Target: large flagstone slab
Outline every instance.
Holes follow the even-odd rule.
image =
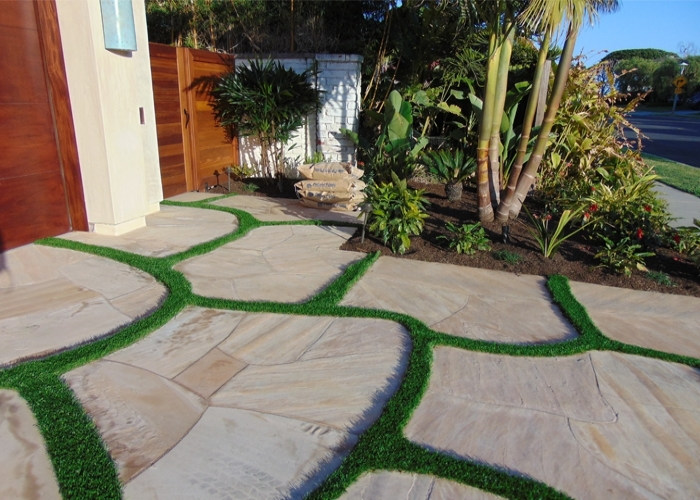
[[[240,209],[246,211],[262,221],[286,221],[309,220],[339,221],[343,222],[356,223],[361,222],[358,218],[359,212],[336,210],[321,210],[304,206],[300,200],[292,199],[270,198],[240,195],[226,198],[212,203],[219,205]]]
[[[355,229],[311,226],[275,226],[256,229],[244,237],[207,254],[181,262],[174,268],[184,273],[192,283],[194,292],[201,295],[236,300],[253,301],[301,302],[320,292],[342,273],[347,266],[365,256],[361,253],[339,251],[339,247],[352,235]]]
[[[435,330],[453,335],[503,343],[534,344],[560,341],[577,337],[576,332],[552,303],[547,292],[544,277],[522,275],[450,265],[386,257],[381,257],[349,292],[340,304],[345,305],[389,310],[407,314],[422,320]]]
[[[572,291],[577,300],[586,308],[592,320],[606,336],[622,342],[662,351],[700,358],[700,298],[616,288],[580,282],[570,282]]]
[[[27,245],[5,253],[5,268],[0,271],[0,367],[13,364],[23,359],[40,357],[95,339],[154,310],[165,296],[166,289],[149,275],[139,270],[108,259],[70,250],[32,245]]]
[[[393,500],[401,498],[407,500],[495,500],[503,498],[466,485],[425,475],[382,471],[362,475],[360,479],[349,487],[346,493],[341,496],[339,500]]]
[[[402,326],[386,320],[257,314],[189,307],[164,326],[138,342],[103,359],[72,371],[64,376],[96,424],[126,484],[126,498],[176,498],[176,491],[183,498],[297,498],[327,475],[347,453],[359,434],[377,418],[387,400],[395,392],[405,369],[410,345],[409,335]]]
[[[181,440],[200,418],[206,408],[205,401],[192,392],[164,378],[143,369],[110,361],[97,361],[74,370],[64,377],[67,382],[97,425],[103,438],[107,444],[112,457],[119,466],[120,480],[126,481],[151,465]],[[133,453],[137,448],[140,453]]]
[[[357,440],[356,436],[339,430],[274,415],[229,408],[209,408],[198,423],[179,445],[151,468],[125,486],[125,499],[158,499],[169,500],[175,498],[218,499],[227,498],[245,500],[301,498],[338,466],[341,460]]]
[[[14,391],[0,389],[0,479],[0,498],[29,500],[34,499],[61,499],[53,469],[35,418],[26,402]]]
[[[184,207],[162,205],[159,212],[146,216],[146,226],[129,232],[119,236],[113,236],[84,232],[73,232],[60,236],[62,238],[89,244],[108,247],[148,256],[159,257],[167,256],[184,251],[195,245],[221,237],[236,230],[238,226],[238,222],[235,216],[221,211]]]
[[[646,358],[608,352],[593,352],[565,358],[528,358],[501,356],[440,347],[435,349],[435,362],[429,389],[404,432],[409,439],[423,446],[492,465],[515,474],[526,474],[576,498],[597,499],[622,498],[698,498],[700,493],[700,428],[697,417],[700,412],[700,372],[689,367]]]

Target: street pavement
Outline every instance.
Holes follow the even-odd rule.
[[[642,139],[642,151],[651,154],[700,168],[700,115],[678,114],[673,116],[658,113],[642,112],[633,112],[629,118],[630,122],[641,130],[648,139]],[[633,134],[628,130],[627,137],[632,138]]]

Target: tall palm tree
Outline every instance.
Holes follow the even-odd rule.
[[[564,46],[557,70],[551,95],[547,105],[544,120],[530,157],[523,170],[522,165],[525,155],[526,142],[519,144],[519,166],[517,159],[512,171],[507,190],[498,207],[498,220],[503,223],[518,215],[523,202],[534,181],[547,146],[547,142],[563,95],[573,55],[576,40],[579,30],[586,21],[593,23],[600,12],[610,12],[616,10],[619,4],[618,0],[532,0],[528,6],[521,14],[521,21],[533,28],[550,36],[567,20],[568,27]],[[546,58],[541,54],[549,48],[543,43],[538,61],[538,73]],[[522,128],[528,132],[528,140],[532,123],[527,121]],[[534,115],[529,102],[525,119],[533,119],[527,111]],[[535,92],[535,86],[531,92]]]

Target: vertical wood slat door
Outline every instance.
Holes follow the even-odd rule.
[[[149,48],[155,110],[161,178],[164,198],[168,198],[192,190],[192,183],[188,176],[189,171],[186,167],[186,159],[185,142],[183,138],[183,131],[177,51],[175,47],[158,44],[150,43]]]
[[[3,54],[0,58],[0,189],[0,251],[26,244],[43,237],[53,236],[75,229],[88,230],[69,96],[61,48],[57,14],[54,1],[4,0],[0,9],[0,44],[3,48]]]
[[[224,168],[238,163],[238,142],[236,137],[218,125],[213,112],[209,92],[216,77],[231,69],[234,63],[233,56],[200,50],[180,49],[182,51],[181,64],[184,68],[185,80],[182,90],[186,98],[185,102],[189,123],[186,133],[190,142],[191,169],[194,189],[201,191],[205,189],[205,184],[212,186],[218,182],[214,172],[219,172],[219,182],[223,183],[226,178]]]
[[[224,170],[227,166],[238,164],[238,142],[236,137],[231,139],[224,129],[217,124],[212,110],[208,90],[216,77],[231,68],[233,57],[201,50],[174,47],[149,43],[154,95],[161,175],[164,199],[187,191],[204,190],[206,184],[213,186],[216,182],[215,170],[220,173],[219,180],[224,185],[226,177]]]

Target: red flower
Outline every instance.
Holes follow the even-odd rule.
[[[365,165],[366,164],[362,161],[358,161],[357,164],[360,167],[364,167]]]
[[[641,240],[644,235],[642,229],[638,228],[636,232],[636,237]]]
[[[584,220],[586,221],[590,218],[590,214],[587,212],[585,212],[583,216]]]
[[[590,206],[590,211],[592,212],[596,212],[598,209],[599,208],[597,204],[596,205],[595,203]]]
[[[650,205],[645,205],[644,210],[647,212],[651,212],[652,208]]]
[[[543,216],[543,219],[547,221],[551,220],[552,219],[552,215],[548,214],[545,216]]]
[[[591,190],[592,192],[596,191],[595,187],[593,186],[591,186]]]
[[[675,243],[678,244],[680,243],[681,239],[680,235],[679,234],[675,234],[672,238]]]

